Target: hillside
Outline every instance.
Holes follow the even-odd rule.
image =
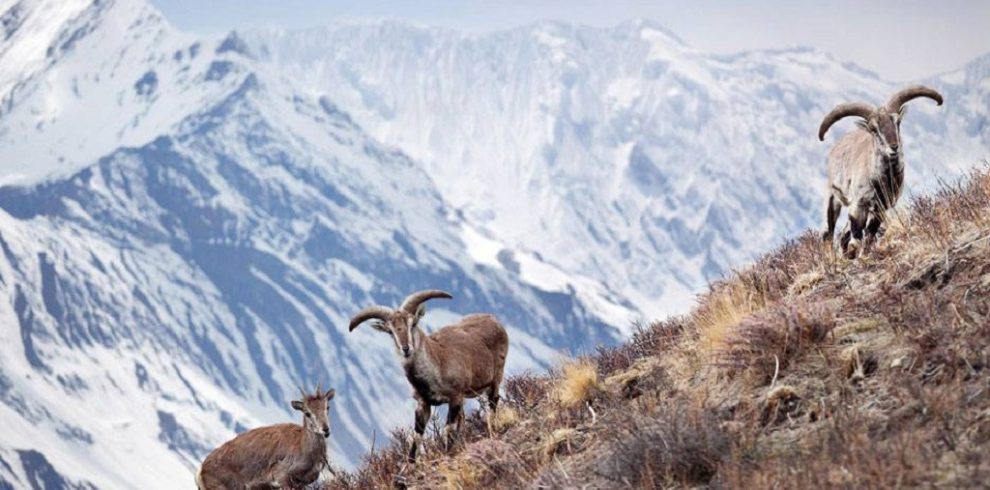
[[[990,477],[990,392],[987,388],[990,353],[990,168],[984,166],[959,185],[944,184],[935,193],[914,199],[895,217],[871,257],[852,262],[825,254],[812,230],[708,288],[691,314],[641,327],[626,345],[600,349],[597,355],[566,362],[548,375],[524,374],[505,380],[503,410],[491,423],[492,438],[482,415],[468,417],[464,442],[446,449],[431,437],[429,450],[413,467],[402,462],[406,446],[401,441],[370,455],[356,473],[340,473],[325,489],[386,487],[398,482],[413,487],[484,488],[640,488],[710,486],[734,488],[913,487],[981,487]]]

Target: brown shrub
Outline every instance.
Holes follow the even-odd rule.
[[[763,315],[755,316],[741,323],[736,330],[723,353],[722,362],[733,370],[747,372],[757,384],[761,385],[770,383],[775,373],[779,375],[804,353],[822,342],[835,326],[835,320],[830,311],[820,306],[811,306],[800,303],[772,310]]]
[[[551,383],[546,375],[536,375],[528,371],[523,373],[507,377],[503,383],[505,394],[505,400],[509,403],[527,411],[534,409],[539,403],[545,399]]]
[[[526,464],[511,445],[497,440],[483,440],[470,445],[457,457],[441,463],[438,470],[444,479],[445,487],[453,489],[492,488],[519,488],[532,477]]]
[[[599,456],[590,471],[599,480],[609,483],[605,486],[625,486],[655,488],[668,487],[675,483],[691,485],[706,483],[714,476],[720,463],[729,454],[729,441],[710,412],[681,404],[667,407],[653,416],[640,416],[619,421],[601,433],[601,447],[594,450]]]
[[[647,324],[636,324],[631,337],[628,342],[617,346],[597,346],[595,358],[599,373],[603,377],[607,377],[617,372],[625,371],[639,360],[648,357],[660,356],[670,351],[682,337],[687,320],[683,317],[675,317],[662,321],[654,322]]]

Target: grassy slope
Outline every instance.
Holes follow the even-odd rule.
[[[465,488],[574,487],[598,488],[698,486],[765,488],[982,486],[990,482],[990,280],[990,170],[976,171],[965,183],[913,201],[906,212],[894,217],[870,257],[851,262],[826,253],[812,231],[709,288],[692,314],[642,327],[629,343],[568,364],[547,375],[523,375],[506,380],[504,403],[489,435],[483,414],[468,416],[462,442],[446,449],[433,437],[416,465],[404,464],[406,431],[391,446],[371,454],[355,474],[340,473],[326,488],[361,488],[394,486]]]

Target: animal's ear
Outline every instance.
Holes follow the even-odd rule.
[[[390,333],[390,331],[386,326],[384,321],[382,321],[378,320],[371,323],[372,328],[381,332],[386,333]]]
[[[907,106],[905,105],[898,110],[897,119],[898,123],[902,119],[903,119],[907,112]]]
[[[333,399],[335,395],[335,389],[329,389],[324,395],[325,399],[328,401]]]
[[[870,126],[868,121],[864,119],[862,119],[856,121],[856,125],[860,128],[865,130],[870,131]]]
[[[423,318],[426,312],[425,304],[421,304],[417,309],[415,314],[414,321],[417,323]]]
[[[298,411],[304,411],[304,405],[302,401],[298,400],[292,400],[291,403],[292,408]]]

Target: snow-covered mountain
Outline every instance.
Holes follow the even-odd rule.
[[[614,342],[627,318],[605,320],[570,292],[535,288],[504,268],[476,261],[463,237],[472,233],[439,193],[429,174],[403,153],[374,141],[329,99],[300,94],[247,55],[238,37],[199,41],[173,32],[154,9],[133,0],[73,5],[61,1],[0,3],[4,32],[0,162],[19,183],[0,188],[0,360],[0,417],[6,430],[0,442],[0,488],[90,488],[189,488],[195,466],[208,450],[244,428],[297,417],[287,407],[299,384],[335,386],[333,450],[335,463],[349,465],[392,427],[408,424],[413,411],[408,389],[388,339],[370,328],[346,333],[348,316],[369,303],[396,304],[409,291],[435,286],[455,293],[453,302],[432,301],[426,325],[436,326],[468,311],[494,311],[507,323],[512,341],[509,370],[545,367],[560,350],[586,350],[600,342]],[[54,17],[64,23],[60,30],[39,28]],[[26,49],[48,41],[53,49]],[[23,61],[23,73],[9,68]]]
[[[814,49],[802,48],[716,56],[696,51],[652,21],[634,21],[604,30],[549,22],[491,34],[469,34],[392,22],[334,26],[301,31],[263,31],[246,33],[251,51],[312,93],[329,95],[374,136],[407,152],[432,175],[444,197],[480,232],[521,256],[541,257],[572,277],[595,278],[650,317],[686,310],[700,285],[798,231],[823,221],[824,156],[828,148],[815,137],[822,116],[838,102],[861,99],[881,104],[899,86]],[[936,175],[950,176],[989,155],[988,56],[954,73],[927,80],[947,95],[944,109],[924,100],[913,103],[904,130],[912,189]],[[829,137],[828,143],[853,123],[846,121]]]
[[[0,0],[0,184],[0,387],[0,488],[189,488],[193,467],[208,449],[246,427],[294,418],[286,403],[299,383],[333,385],[339,392],[332,409],[334,459],[347,466],[393,426],[410,424],[412,406],[389,340],[370,329],[346,334],[346,317],[367,303],[394,303],[410,290],[436,286],[454,292],[454,302],[431,301],[430,327],[471,311],[496,311],[511,328],[510,370],[545,367],[561,351],[579,351],[617,339],[633,320],[685,309],[706,277],[715,276],[799,229],[819,222],[826,145],[814,140],[819,117],[835,103],[852,97],[880,101],[896,86],[810,48],[717,57],[697,52],[654,24],[639,21],[604,30],[547,23],[476,36],[394,23],[342,25],[309,31],[261,31],[209,40],[178,32],[142,0]],[[950,175],[987,156],[990,56],[928,81],[946,93],[945,108],[918,101],[904,129],[911,182],[916,190],[932,175]]]

